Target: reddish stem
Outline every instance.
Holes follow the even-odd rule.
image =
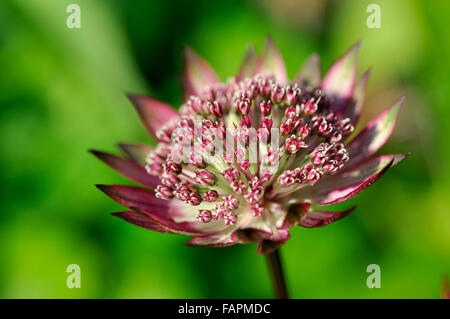
[[[282,266],[279,251],[278,249],[266,255],[266,258],[270,273],[276,298],[279,299],[289,299],[288,294]]]

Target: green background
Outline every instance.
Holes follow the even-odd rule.
[[[129,141],[150,142],[131,105],[125,98],[124,92],[148,93],[177,107],[181,101],[182,47],[187,44],[209,60],[223,80],[236,73],[248,43],[253,43],[261,50],[265,36],[271,35],[281,50],[292,78],[310,52],[320,53],[324,70],[353,43],[362,38],[360,72],[373,67],[360,126],[403,94],[408,96],[393,135],[381,153],[411,152],[410,156],[365,192],[344,205],[358,204],[357,212],[342,221],[320,229],[296,228],[282,251],[291,296],[297,298],[439,298],[442,277],[450,272],[450,154],[449,59],[450,53],[449,22],[450,2],[417,0],[325,1],[264,0],[260,1],[181,1],[19,0],[0,2],[0,163],[1,170],[0,259],[0,298],[271,298],[272,292],[264,258],[255,253],[256,245],[221,248],[195,248],[183,246],[187,237],[156,233],[130,225],[107,214],[123,209],[95,188],[95,184],[129,183],[86,151],[91,148],[116,152],[115,143]],[[81,29],[66,28],[66,6],[75,2],[81,6]],[[381,265],[381,289],[369,289],[366,285],[366,266],[373,263]],[[77,263],[81,268],[81,289],[69,289],[66,285],[66,266]],[[371,2],[381,6],[381,29],[368,29],[366,8]]]

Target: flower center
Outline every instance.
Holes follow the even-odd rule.
[[[336,173],[350,158],[342,142],[354,129],[348,118],[341,118],[329,111],[330,99],[319,90],[307,86],[283,85],[274,82],[272,78],[263,75],[238,81],[234,79],[205,91],[199,96],[192,96],[181,106],[179,118],[166,124],[157,134],[159,142],[156,148],[148,155],[146,167],[148,173],[160,177],[161,183],[155,190],[157,198],[168,200],[174,198],[193,206],[206,202],[215,203],[211,209],[199,209],[196,218],[205,223],[219,219],[228,225],[236,224],[241,213],[250,213],[256,217],[266,214],[267,204],[284,197],[304,187],[313,187],[323,176]]]

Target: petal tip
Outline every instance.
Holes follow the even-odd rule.
[[[130,149],[134,144],[135,146],[135,144],[123,142],[119,142],[118,144],[117,142],[117,147],[123,152],[128,155],[129,155]]]
[[[347,60],[349,61],[353,61],[354,66],[356,67],[360,49],[361,49],[362,41],[363,40],[359,40],[348,49],[338,60],[339,61]]]
[[[398,103],[401,107],[403,105],[406,98],[406,96],[401,96],[403,97],[400,97],[396,103],[397,105]]]
[[[253,44],[248,44],[246,49],[244,58],[241,64],[239,71],[239,77],[241,78],[253,76],[257,65],[258,59],[255,48]]]
[[[394,113],[394,118],[395,116],[394,122],[394,126],[399,114],[401,109],[405,101],[406,97],[404,96],[403,96],[398,99],[388,108],[387,113]]]
[[[351,55],[357,56],[358,55],[362,45],[362,39],[360,39],[350,47],[344,55],[344,56]]]
[[[391,111],[393,109],[397,111],[398,113],[398,111],[403,105],[405,101],[406,97],[404,96],[403,96],[399,98],[390,106]]]
[[[144,103],[143,105],[143,100],[146,96],[138,94],[126,94],[126,95],[128,99],[131,103],[141,118],[144,116],[145,108]]]
[[[185,60],[185,62],[193,58],[197,55],[195,51],[190,47],[186,45],[183,48],[183,57]]]
[[[356,60],[357,58],[361,49],[362,44],[362,40],[358,40],[354,45],[352,45],[348,51],[348,54],[353,56]]]
[[[398,165],[397,164],[399,163],[409,156],[412,153],[403,153],[401,154],[397,154],[393,156],[392,163],[393,161],[392,166]]]
[[[122,142],[118,142],[117,145],[121,150],[127,149],[127,147],[128,143]]]
[[[108,154],[104,152],[92,149],[90,149],[87,151],[99,159],[103,161],[105,160],[105,158]]]
[[[352,206],[346,210],[346,213],[349,214],[353,212],[357,207],[357,205],[354,205]]]
[[[122,218],[120,217],[124,214],[120,212],[114,212],[112,213],[108,213],[111,215],[115,217]]]
[[[270,34],[266,36],[265,39],[265,45],[268,46],[275,46],[275,45],[272,35],[270,35]]]
[[[341,113],[345,108],[353,94],[355,87],[357,76],[359,50],[361,45],[361,41],[358,41],[337,60],[331,65],[320,86],[324,91],[332,95],[335,95],[335,101],[331,104],[330,109],[337,113]]]
[[[367,77],[367,80],[370,76],[372,72],[372,68],[371,66],[362,74],[361,79],[366,79]]]
[[[136,98],[139,94],[133,93],[127,93],[129,92],[125,93],[125,95],[128,99],[132,100]]]
[[[131,93],[127,93],[126,95],[129,100],[138,112],[142,108],[142,104],[141,106],[140,99],[144,96],[137,94]]]
[[[287,73],[284,60],[281,53],[275,43],[269,35],[266,39],[261,60],[260,60],[259,72],[265,72],[273,75],[277,81],[283,84],[287,81]]]
[[[310,60],[315,63],[320,64],[320,55],[318,53],[314,52],[315,53],[312,53],[308,59],[309,60]]]
[[[265,53],[272,51],[279,53],[279,50],[272,37],[273,36],[268,35],[265,40],[264,48],[264,52],[267,52]]]
[[[184,98],[186,99],[192,95],[199,95],[205,90],[219,81],[219,79],[216,73],[207,60],[198,55],[194,50],[187,46],[183,48],[184,72],[183,79],[182,81],[184,89]]]
[[[95,187],[102,191],[103,192],[107,194],[109,191],[110,193],[111,187],[109,185],[101,184],[95,184]]]
[[[313,53],[308,57],[299,70],[294,81],[295,82],[300,84],[304,81],[313,87],[319,87],[322,77],[322,73],[320,63],[320,57],[318,53]]]

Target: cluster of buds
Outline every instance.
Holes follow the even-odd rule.
[[[314,168],[314,167],[311,163],[307,163],[301,168],[297,168],[290,170],[284,171],[279,178],[279,180],[281,187],[286,187],[294,185],[298,187],[303,184],[306,183],[313,185],[321,178],[322,174],[320,170]]]
[[[228,196],[224,197],[222,202],[217,203],[214,209],[210,210],[200,209],[197,214],[196,218],[204,223],[208,223],[213,220],[218,220],[222,219],[226,225],[232,225],[236,223],[237,219],[237,215],[233,211],[239,207],[239,201],[233,194]]]
[[[318,134],[323,137],[325,137],[332,143],[337,143],[350,134],[354,131],[354,126],[350,122],[349,118],[341,119],[337,118],[333,113],[330,113],[326,115],[320,115],[314,116],[311,120],[311,126],[315,131]]]
[[[316,147],[309,155],[310,160],[300,168],[297,168],[283,172],[279,178],[280,185],[283,187],[287,187],[295,184],[300,185],[306,183],[313,185],[317,183],[323,175],[336,173],[349,159],[347,151],[341,143],[330,144],[326,142],[323,142]]]
[[[329,144],[325,142],[322,143],[313,150],[310,155],[311,161],[315,168],[320,170],[327,174],[332,174],[336,173],[339,169],[343,167],[345,163],[349,160],[349,157],[347,151],[342,143]]]

